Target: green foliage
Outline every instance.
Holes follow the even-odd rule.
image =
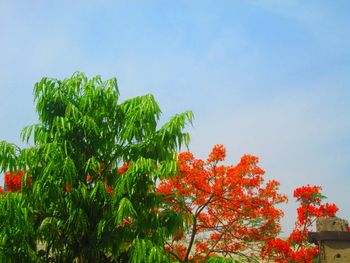
[[[1,195],[0,200],[0,262],[4,262],[4,258],[8,262],[26,262],[37,261],[39,260],[36,254],[35,233],[29,217],[29,211],[26,207],[25,200],[22,194],[18,193],[8,193],[5,195]]]
[[[1,198],[1,227],[0,231],[3,241],[0,249],[2,258],[8,256],[9,246],[18,247],[23,255],[23,262],[37,261],[38,256],[45,261],[73,262],[114,262],[132,256],[131,262],[165,262],[162,254],[163,242],[182,222],[178,214],[172,214],[165,211],[160,212],[161,198],[154,192],[157,179],[177,174],[176,150],[189,143],[189,135],[183,130],[187,123],[191,122],[193,117],[191,111],[176,115],[161,127],[157,125],[161,112],[157,103],[152,95],[141,96],[118,103],[119,93],[116,78],[104,81],[98,76],[89,80],[84,74],[77,72],[69,79],[60,80],[45,78],[35,84],[34,97],[40,123],[23,128],[21,135],[22,140],[28,142],[33,141],[33,146],[21,149],[4,141],[0,142],[0,172],[23,170],[28,170],[32,182],[29,186],[24,179],[22,192],[18,194],[9,194]],[[130,167],[124,174],[117,174],[117,170],[124,163],[130,163]],[[38,243],[42,244],[42,249],[35,249]],[[9,218],[8,210],[16,214]],[[14,245],[9,240],[21,240]],[[147,251],[143,260],[141,250]]]
[[[131,263],[168,263],[173,262],[169,257],[168,258],[164,252],[164,251],[163,247],[155,246],[154,245],[150,240],[145,240],[135,239],[133,243],[134,244],[134,248],[132,252],[132,258]]]

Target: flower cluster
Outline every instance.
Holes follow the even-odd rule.
[[[196,158],[189,152],[179,153],[178,162],[179,175],[163,181],[158,186],[157,191],[163,195],[166,208],[175,210],[188,219],[187,223],[193,231],[181,231],[181,237],[177,234],[169,244],[168,248],[177,259],[185,262],[190,259],[195,262],[200,259],[206,260],[217,253],[233,254],[246,252],[254,241],[254,249],[257,243],[275,237],[280,231],[279,220],[284,213],[275,205],[286,201],[286,196],[278,193],[279,185],[277,181],[264,182],[264,170],[258,166],[258,158],[251,155],[244,155],[236,166],[219,165],[219,161],[224,161],[227,152],[223,145],[215,145],[206,162]],[[201,234],[209,238],[200,238]]]
[[[307,235],[315,220],[320,217],[334,217],[339,208],[334,204],[322,204],[322,200],[324,197],[320,192],[322,187],[318,186],[313,186],[307,185],[295,189],[294,196],[300,205],[297,209],[297,219],[294,229],[286,241],[278,238],[268,241],[266,246],[263,250],[261,254],[263,258],[273,258],[275,262],[288,263],[293,262],[298,263],[311,263],[318,253],[318,247],[309,244],[307,240]]]
[[[6,191],[15,192],[20,191],[22,187],[22,179],[25,173],[28,173],[28,171],[24,171],[20,170],[20,171],[9,173],[11,172],[6,172],[5,175],[4,180],[5,178],[5,183]],[[27,183],[29,184],[31,183],[31,179],[29,175]]]
[[[301,204],[313,202],[312,203],[318,204],[320,203],[322,199],[322,195],[320,193],[321,187],[319,186],[313,186],[307,185],[298,188],[294,190],[293,196],[295,197],[297,201],[301,203]]]
[[[226,155],[226,150],[224,146],[220,144],[218,144],[214,146],[211,153],[210,153],[208,158],[207,161],[209,163],[213,162],[222,161],[225,159]]]

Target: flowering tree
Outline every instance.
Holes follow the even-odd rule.
[[[339,208],[334,204],[327,204],[329,203],[322,204],[322,200],[324,197],[320,192],[322,187],[318,186],[312,186],[306,185],[294,190],[294,196],[300,205],[297,210],[297,219],[294,229],[287,240],[276,238],[268,242],[266,247],[262,253],[262,256],[266,258],[270,257],[274,259],[274,261],[282,263],[311,263],[318,254],[318,247],[310,244],[307,240],[307,235],[316,219],[320,217],[334,217]]]
[[[215,145],[206,161],[197,159],[189,152],[179,153],[178,162],[179,174],[172,178],[162,181],[156,190],[162,195],[167,206],[182,214],[185,219],[185,226],[179,230],[167,244],[166,248],[175,259],[181,262],[197,261],[202,260],[206,261],[210,257],[216,257],[231,258],[239,256],[253,260],[259,255],[260,243],[273,238],[280,232],[279,218],[284,214],[275,205],[286,201],[286,197],[278,193],[279,182],[275,181],[270,181],[265,184],[263,176],[264,172],[258,165],[258,158],[250,155],[244,155],[236,166],[226,166],[220,163],[225,159],[226,151],[223,145]]]
[[[176,173],[176,149],[189,142],[189,135],[182,131],[187,122],[191,121],[192,112],[176,115],[161,127],[157,126],[161,110],[152,95],[133,98],[118,104],[119,92],[116,79],[102,81],[99,76],[89,79],[84,74],[77,72],[72,77],[62,80],[45,78],[35,84],[34,93],[40,123],[25,128],[22,133],[22,139],[27,142],[31,140],[33,145],[24,149],[0,140],[0,172],[6,172],[6,186],[9,191],[0,197],[0,262],[119,262],[125,258],[134,262],[167,262],[163,255],[164,241],[181,222],[180,217],[174,212],[159,214],[158,209],[162,200],[155,192],[155,184],[157,180]],[[125,162],[131,166],[122,173],[117,173]]]

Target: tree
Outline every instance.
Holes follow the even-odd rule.
[[[279,233],[280,229],[279,219],[284,213],[275,206],[282,202],[286,201],[286,197],[278,192],[279,183],[275,181],[268,181],[265,185],[263,176],[264,172],[258,165],[258,158],[250,155],[244,155],[236,166],[226,166],[219,163],[225,160],[226,150],[223,145],[215,145],[206,162],[196,158],[189,152],[180,153],[178,159],[179,175],[163,180],[158,187],[158,191],[163,197],[168,206],[183,215],[186,224],[184,228],[180,228],[167,244],[166,248],[179,262],[196,262],[201,261],[205,262],[211,257],[234,258],[239,257],[251,260],[256,260],[260,250],[265,241],[272,239]]]
[[[68,262],[122,262],[123,257],[134,262],[165,262],[163,250],[164,240],[174,232],[177,226],[182,223],[180,215],[172,211],[163,211],[160,216],[159,209],[162,200],[155,192],[155,184],[158,179],[176,174],[177,169],[176,150],[189,142],[189,135],[182,130],[193,118],[191,111],[176,115],[161,127],[156,126],[162,111],[151,94],[126,100],[118,105],[119,91],[115,78],[103,82],[99,76],[89,79],[82,73],[77,72],[70,78],[62,80],[44,78],[34,86],[34,98],[40,123],[24,128],[21,135],[24,142],[33,141],[33,145],[23,149],[4,141],[0,141],[0,172],[8,172],[10,177],[23,172],[20,192],[2,194],[0,205],[1,218],[5,220],[0,222],[0,256],[8,261],[25,262],[51,261]],[[15,257],[10,252],[9,243],[13,251],[17,250],[22,252]],[[117,173],[125,162],[129,167],[121,173]],[[18,240],[21,236],[24,241],[13,245],[10,240]],[[15,218],[8,215],[10,211],[16,211]],[[21,232],[22,227],[30,226],[27,231]]]
[[[295,189],[294,196],[300,205],[297,209],[297,218],[294,229],[286,241],[280,238],[273,239],[268,241],[267,245],[262,252],[262,256],[265,258],[272,258],[275,262],[286,263],[311,263],[318,254],[318,247],[310,244],[307,239],[307,235],[316,219],[320,217],[334,217],[339,208],[334,204],[330,204],[328,203],[322,204],[322,200],[325,198],[321,193],[321,186],[313,186],[307,185]]]

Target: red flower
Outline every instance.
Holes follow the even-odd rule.
[[[70,192],[72,185],[73,184],[70,184],[66,183],[65,188],[65,192]]]
[[[301,243],[306,240],[306,233],[304,233],[296,229],[294,229],[288,239],[289,242],[296,243]]]
[[[123,163],[122,167],[121,167],[117,170],[117,174],[122,174],[128,171],[128,170],[131,165],[131,163]]]
[[[25,171],[19,170],[20,171],[9,173],[11,172],[6,172],[5,175],[4,180],[5,178],[5,183],[6,191],[16,192],[21,190],[22,186],[22,179],[25,173],[29,173],[29,171]],[[28,175],[28,179],[27,183],[30,185],[31,184],[31,180],[29,176]]]
[[[89,183],[92,181],[92,177],[89,173],[86,177],[86,182]]]
[[[296,201],[305,202],[315,202],[319,203],[321,201],[321,197],[320,193],[321,187],[319,186],[313,186],[308,185],[297,188],[294,192],[294,197],[298,200]]]
[[[207,161],[209,163],[217,161],[223,161],[225,159],[226,155],[226,150],[224,146],[220,144],[218,144],[213,147],[212,152],[211,152]]]
[[[160,182],[157,187],[157,191],[161,194],[166,208],[180,213],[188,219],[187,223],[191,229],[195,229],[195,234],[193,246],[188,242],[191,238],[187,232],[182,232],[181,235],[174,234],[171,243],[170,251],[184,260],[190,260],[190,258],[184,259],[186,251],[190,250],[191,262],[198,262],[203,256],[205,260],[216,251],[220,251],[224,254],[246,253],[249,242],[260,243],[278,234],[280,229],[279,220],[284,213],[275,206],[286,201],[286,196],[278,194],[279,183],[275,181],[265,183],[263,178],[264,172],[258,165],[258,158],[251,155],[244,155],[236,166],[226,166],[218,163],[225,160],[226,150],[223,145],[215,145],[206,162],[196,158],[189,152],[180,153],[178,157],[179,174]],[[202,239],[202,235],[206,237],[206,242],[200,242],[198,236]]]
[[[106,188],[106,192],[110,194],[111,196],[113,194],[113,190],[112,187],[108,186]]]
[[[334,204],[321,204],[323,197],[320,192],[321,188],[320,186],[313,186],[307,185],[297,188],[294,192],[294,196],[301,205],[297,208],[297,221],[295,224],[295,228],[283,246],[281,240],[275,239],[268,244],[262,256],[265,257],[272,257],[276,262],[311,263],[318,253],[318,246],[311,246],[307,239],[307,234],[316,218],[323,217],[334,217],[339,208]],[[287,243],[290,246],[287,252]]]

